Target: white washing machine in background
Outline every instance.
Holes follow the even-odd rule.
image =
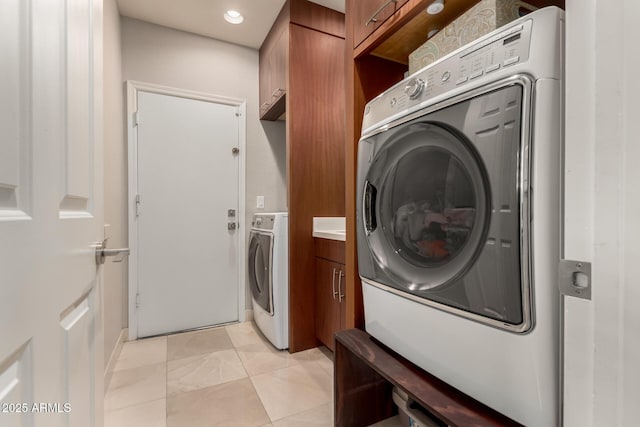
[[[358,267],[362,279],[366,330],[389,347],[454,387],[528,427],[560,425],[560,297],[556,281],[559,255],[561,164],[563,109],[563,12],[554,6],[534,12],[458,50],[400,82],[367,104],[363,121],[363,133],[358,147],[357,210]]]
[[[283,213],[274,213],[254,214],[250,236],[248,259],[248,278],[251,290],[253,311],[255,322],[262,332],[277,349],[288,349],[288,295],[289,291],[288,272],[288,213]]]

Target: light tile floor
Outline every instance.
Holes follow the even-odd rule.
[[[125,343],[105,397],[105,427],[170,427],[231,426],[244,427],[333,426],[333,365],[330,352],[325,348],[317,348],[294,354],[276,350],[260,333],[253,322],[233,325]]]

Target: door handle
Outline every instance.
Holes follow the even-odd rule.
[[[342,287],[342,277],[344,277],[344,273],[341,269],[339,272],[338,291],[339,302],[342,302],[345,296],[345,294],[343,294],[341,289]]]
[[[340,293],[338,292],[336,292],[335,282],[335,278],[337,270],[336,268],[333,268],[332,281],[332,288],[333,298],[335,301],[336,296]]]
[[[103,241],[96,244],[95,247],[95,257],[97,265],[101,265],[105,263],[107,257],[116,257],[113,262],[122,262],[125,256],[128,256],[130,253],[130,248],[106,249],[108,239],[104,239]]]
[[[377,227],[376,208],[377,190],[375,186],[368,181],[366,181],[365,185],[363,201],[363,212],[365,229],[367,233],[372,233]]]

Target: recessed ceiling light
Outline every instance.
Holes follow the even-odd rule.
[[[224,13],[224,19],[228,22],[234,24],[239,24],[243,22],[244,18],[238,11],[232,10],[230,10]]]
[[[427,13],[433,15],[440,13],[444,8],[444,0],[434,0],[427,8]]]

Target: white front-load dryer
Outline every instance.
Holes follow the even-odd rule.
[[[288,272],[288,213],[284,212],[274,213],[254,214],[250,234],[248,256],[248,278],[252,296],[253,313],[255,322],[266,338],[278,349],[288,349],[288,295],[289,291]]]
[[[366,330],[380,341],[450,385],[528,427],[547,427],[560,424],[559,332],[561,328],[556,274],[559,257],[560,183],[563,107],[563,11],[553,7],[536,11],[456,51],[397,84],[367,104],[358,150],[357,225],[358,268],[362,280]]]

